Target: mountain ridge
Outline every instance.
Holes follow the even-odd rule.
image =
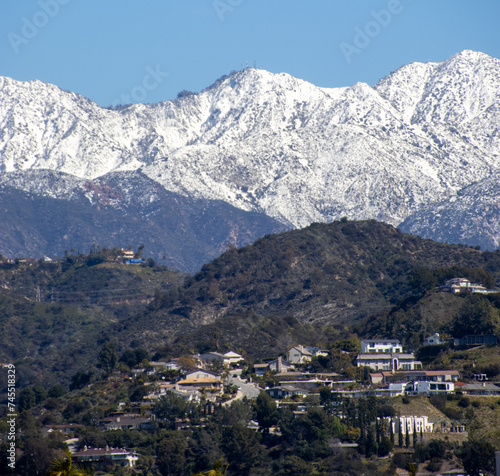
[[[288,226],[302,227],[314,222],[329,222],[344,216],[350,219],[375,219],[396,225],[416,214],[458,196],[459,191],[496,173],[500,166],[500,61],[485,54],[467,50],[439,63],[413,63],[403,66],[372,87],[363,83],[341,88],[322,88],[284,73],[277,74],[249,68],[223,76],[199,93],[182,95],[178,99],[154,104],[138,104],[112,109],[102,108],[83,97],[37,81],[22,83],[6,78],[2,79],[0,94],[0,170],[3,183],[9,183],[13,173],[22,174],[31,169],[49,169],[92,181],[112,172],[139,171],[170,192],[195,199],[223,201],[241,210],[262,213]],[[26,191],[32,187],[27,173],[25,180],[15,177],[16,188]],[[500,228],[493,225],[489,233],[495,236],[491,244],[500,236]],[[476,241],[481,241],[481,230],[475,228]],[[38,191],[40,196],[50,195],[50,190]]]

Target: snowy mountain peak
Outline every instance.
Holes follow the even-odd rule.
[[[22,83],[4,77],[0,90],[0,171],[7,175],[16,171],[47,169],[89,180],[114,172],[139,170],[169,191],[196,198],[221,200],[241,209],[263,212],[287,224],[302,226],[315,221],[327,221],[344,216],[351,218],[374,218],[396,224],[433,203],[449,199],[464,187],[484,179],[499,169],[500,161],[500,61],[482,53],[464,51],[441,63],[414,63],[401,67],[372,87],[364,83],[342,88],[321,88],[285,73],[274,74],[261,69],[247,68],[222,77],[198,94],[188,94],[175,100],[146,105],[135,105],[115,110],[102,108],[85,98],[37,81]],[[16,176],[16,187],[30,189],[27,174],[24,186],[20,177]]]

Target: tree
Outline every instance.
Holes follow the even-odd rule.
[[[414,270],[410,278],[410,284],[415,291],[420,292],[424,292],[428,290],[433,289],[438,283],[434,273],[428,270],[429,269],[421,268]]]
[[[102,346],[100,351],[98,355],[98,360],[97,367],[102,369],[108,374],[114,369],[118,360],[116,349],[115,345],[108,341]]]
[[[184,470],[186,462],[186,453],[188,446],[185,436],[177,432],[170,432],[168,437],[162,440],[157,447],[156,452],[157,457],[156,462],[158,468],[162,476],[171,476],[184,474]]]
[[[93,371],[90,371],[87,373],[80,371],[78,372],[72,376],[70,385],[69,389],[71,391],[80,389],[84,387],[90,383],[93,377]]]
[[[54,456],[54,450],[48,447],[48,442],[43,439],[29,439],[23,449],[23,456],[21,457],[16,465],[16,470],[18,469],[20,475],[39,476],[44,474],[49,468]]]
[[[65,387],[60,384],[56,384],[50,388],[48,392],[48,397],[54,398],[58,398],[62,396],[67,392],[65,388]]]
[[[392,450],[394,445],[393,444],[390,439],[385,436],[384,435],[381,439],[380,443],[378,446],[378,456],[383,457],[388,455]]]
[[[72,460],[71,453],[67,450],[63,450],[66,458],[61,459],[57,458],[52,461],[49,471],[46,476],[89,476],[95,473],[92,470],[81,467],[77,465],[73,465]]]
[[[356,338],[352,337],[348,339],[343,339],[338,341],[334,343],[334,347],[346,352],[355,352],[359,353],[361,350],[360,340]]]
[[[188,405],[182,397],[176,395],[172,392],[168,392],[158,400],[153,411],[159,421],[164,421],[167,423],[167,427],[173,428],[175,424],[175,419],[184,417],[188,409]]]
[[[457,315],[452,322],[451,332],[454,337],[462,337],[469,334],[488,334],[494,332],[495,328],[495,323],[498,318],[498,311],[492,306],[488,300],[481,296],[473,295],[467,297],[464,303],[461,307]]]
[[[280,460],[274,463],[273,476],[302,476],[306,475],[311,474],[312,470],[311,465],[299,457],[294,455],[290,455],[292,456],[287,456]]]
[[[489,475],[493,476],[495,472],[495,449],[491,443],[484,439],[472,440],[470,439],[463,443],[458,455],[468,475],[472,476]]]
[[[265,435],[269,434],[270,427],[277,423],[277,409],[275,401],[265,392],[261,392],[257,398],[254,403],[254,412],[255,418],[259,425],[260,431]]]
[[[36,397],[35,393],[31,387],[27,387],[20,392],[19,397],[19,410],[23,411],[24,410],[28,410],[34,406],[35,406],[36,402]]]
[[[234,425],[236,426],[225,428],[222,440],[222,449],[229,463],[229,467],[231,474],[244,476],[249,475],[252,468],[259,463],[260,457],[262,456],[263,450],[259,442],[260,435],[252,430],[241,425]]]

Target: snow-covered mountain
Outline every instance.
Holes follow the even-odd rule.
[[[223,201],[242,210],[261,212],[284,223],[299,227],[315,221],[328,221],[345,216],[352,219],[374,218],[396,225],[436,204],[455,198],[464,187],[482,183],[500,170],[500,61],[483,53],[465,51],[441,63],[414,63],[401,67],[372,87],[362,83],[343,88],[321,88],[286,74],[273,74],[263,70],[248,68],[225,76],[199,94],[186,95],[173,101],[111,109],[102,108],[85,98],[39,81],[20,82],[7,78],[0,79],[0,170],[2,183],[13,183],[16,188],[33,192],[38,186],[23,177],[23,170],[46,169],[64,173],[79,179],[92,180],[112,172],[139,170],[169,191],[191,198]],[[69,188],[38,187],[38,194],[55,198],[70,193]],[[491,232],[500,238],[499,224]]]
[[[457,195],[445,201],[424,209],[409,217],[399,226],[402,231],[443,242],[464,244],[472,246],[479,246],[484,249],[496,249],[500,247],[500,172],[497,171],[489,177],[459,191]]]
[[[197,272],[202,265],[217,257],[226,250],[228,244],[239,247],[252,243],[261,236],[285,231],[287,227],[266,215],[253,212],[246,212],[221,201],[193,199],[166,191],[161,185],[136,171],[112,172],[91,181],[76,178],[63,173],[47,170],[28,170],[6,174],[10,183],[0,183],[0,253],[9,257],[29,256],[38,258],[44,256],[62,256],[65,251],[78,250],[87,253],[94,243],[107,248],[145,245],[144,256],[175,269],[190,272]],[[50,190],[50,194],[45,194],[43,190]]]

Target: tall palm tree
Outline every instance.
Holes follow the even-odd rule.
[[[52,463],[47,476],[93,476],[94,471],[90,469],[83,468],[77,465],[73,465],[72,460],[71,453],[67,450],[63,450],[67,458],[58,459],[57,457]]]

